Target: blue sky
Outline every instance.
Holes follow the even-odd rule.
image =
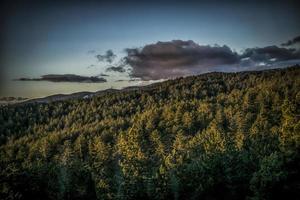
[[[98,63],[94,55],[88,54],[88,50],[93,50],[102,55],[106,50],[111,49],[120,58],[125,55],[124,48],[141,47],[161,41],[170,41],[175,39],[184,40],[192,40],[201,45],[227,45],[234,51],[241,51],[247,48],[260,47],[271,45],[278,45],[300,34],[299,18],[300,20],[299,7],[295,2],[283,1],[272,1],[272,3],[265,1],[244,1],[240,2],[234,1],[201,1],[197,2],[189,1],[176,2],[172,1],[163,1],[163,3],[156,1],[150,3],[131,1],[121,3],[117,1],[82,1],[55,3],[48,2],[46,3],[24,4],[13,5],[8,3],[4,15],[5,22],[3,26],[1,58],[2,71],[6,79],[22,77],[38,77],[45,74],[61,74],[65,73],[92,76],[105,72],[106,63]],[[111,75],[116,79],[126,77],[124,74]],[[98,65],[92,68],[86,68],[92,64]]]

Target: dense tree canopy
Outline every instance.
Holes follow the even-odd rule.
[[[2,106],[0,110],[0,199],[218,199],[288,199],[299,195],[300,175],[299,151],[300,143],[300,66],[289,67],[289,68],[255,72],[225,73],[213,73],[171,80],[138,89],[122,91],[88,99],[69,100],[49,103],[37,103]]]

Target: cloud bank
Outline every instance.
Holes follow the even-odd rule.
[[[106,79],[92,76],[91,77],[85,76],[76,75],[72,74],[47,74],[49,75],[44,75],[39,78],[20,78],[15,80],[22,81],[41,81],[60,82],[70,82],[87,83],[102,83],[107,81]]]
[[[291,45],[298,44],[300,37],[297,37],[285,43],[280,47],[274,45],[263,47],[248,48],[238,54],[228,46],[212,45],[200,45],[191,40],[186,41],[180,40],[175,40],[150,44],[144,46],[139,48],[129,48],[125,49],[126,55],[117,61],[114,60],[116,56],[112,50],[107,50],[104,55],[96,55],[98,61],[108,62],[111,65],[106,66],[106,72],[117,73],[129,73],[130,80],[139,80],[144,81],[166,79],[192,75],[215,71],[222,71],[229,72],[251,70],[258,70],[282,67],[291,65],[300,64],[300,48],[291,48],[285,47]],[[108,81],[104,77],[109,75],[101,73],[100,75],[90,77],[71,74],[50,74],[42,76],[39,78],[19,78],[18,81],[40,81],[63,82],[82,82],[99,83]],[[88,67],[96,66],[93,64]]]
[[[130,76],[134,78],[139,78],[143,80],[152,80],[165,79],[198,74],[213,71],[235,71],[264,69],[268,68],[284,66],[286,64],[292,64],[300,63],[300,49],[277,47],[279,46],[270,46],[259,48],[249,48],[240,53],[235,52],[229,46],[209,45],[200,45],[191,40],[188,41],[176,40],[153,43],[140,48],[131,48],[125,49],[126,55],[122,60],[121,65],[108,68],[107,71],[125,72],[124,65],[126,65],[131,69]]]
[[[300,44],[300,36],[298,36],[294,38],[293,39],[286,42],[287,43],[283,43],[280,45],[285,46],[291,46],[296,44]]]
[[[279,48],[281,47],[273,46],[266,46],[268,47],[258,48],[250,48],[246,49],[244,53],[239,57],[244,58],[248,58],[255,62],[259,62],[278,61],[284,61],[288,60],[299,59],[300,57],[300,51],[295,49]]]

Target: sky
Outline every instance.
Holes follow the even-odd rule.
[[[110,88],[120,88],[132,85],[141,85],[176,77],[194,75],[212,71],[231,71],[258,70],[268,68],[282,67],[293,64],[300,63],[299,39],[300,33],[300,17],[299,6],[296,1],[164,1],[24,1],[20,0],[3,2],[1,8],[1,45],[0,53],[1,81],[0,96],[19,96],[32,98],[61,93],[69,93],[81,91],[95,91]]]

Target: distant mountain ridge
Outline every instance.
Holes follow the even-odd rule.
[[[89,91],[78,92],[70,94],[57,94],[39,98],[35,98],[27,100],[21,102],[17,102],[18,104],[39,103],[48,103],[58,101],[62,101],[70,99],[78,99],[83,98],[85,99],[90,98],[94,96],[99,96],[104,95],[109,93],[113,93],[129,91],[136,90],[146,90],[152,88],[157,85],[164,82],[158,82],[160,83],[155,83],[144,86],[130,86],[120,89],[112,89],[112,88],[104,90],[100,90],[95,92],[87,92]],[[199,76],[203,76],[215,74],[232,74],[230,73],[237,74],[242,74],[240,75],[247,74],[254,74],[262,72],[275,71],[285,70],[285,68],[278,68],[274,69],[271,69],[259,71],[251,71],[231,72],[211,72],[203,74],[192,76],[185,77],[181,77],[174,79],[168,81],[184,79],[191,77]],[[289,67],[290,68],[295,68],[300,67],[299,65],[295,65],[297,66]]]

